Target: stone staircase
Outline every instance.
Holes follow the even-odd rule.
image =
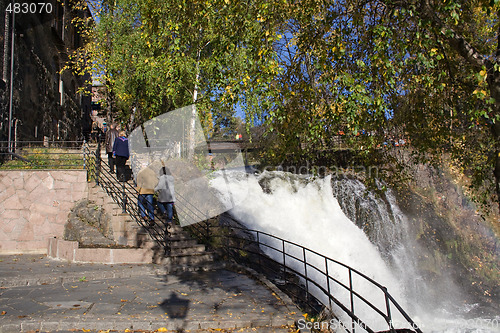
[[[151,263],[160,264],[167,272],[205,270],[212,268],[214,264],[214,254],[207,251],[205,245],[199,243],[185,230],[179,225],[173,224],[168,227],[168,238],[170,246],[170,252],[164,256],[164,250],[156,241],[152,239],[148,231],[145,227],[141,226],[128,214],[122,212],[122,207],[118,204],[98,185],[89,185],[89,200],[94,201],[97,205],[102,206],[111,217],[111,223],[113,230],[114,239],[117,244],[135,247],[147,250],[147,254],[144,258],[144,263]],[[153,228],[163,235],[165,226],[163,221],[158,221]]]

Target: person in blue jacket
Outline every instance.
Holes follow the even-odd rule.
[[[113,155],[116,160],[116,170],[117,177],[120,181],[122,176],[125,180],[125,165],[130,156],[129,149],[129,144],[125,131],[120,131],[119,136],[115,140],[113,146]]]

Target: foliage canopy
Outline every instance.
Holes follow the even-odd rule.
[[[205,125],[210,135],[230,125],[238,107],[245,111],[247,128],[264,122],[272,143],[268,148],[268,156],[278,163],[292,151],[303,157],[336,144],[333,140],[340,132],[351,145],[368,153],[377,149],[391,136],[403,138],[427,158],[448,152],[464,173],[471,175],[475,186],[487,188],[486,196],[500,195],[500,76],[498,71],[500,6],[498,0],[329,0],[278,0],[174,0],[163,2],[148,0],[105,0],[97,10],[99,20],[90,31],[85,56],[86,63],[110,89],[120,118],[136,124],[173,109],[196,101],[204,116]],[[362,132],[371,134],[355,136]]]

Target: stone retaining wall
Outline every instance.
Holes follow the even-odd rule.
[[[27,253],[47,253],[48,239],[55,237],[63,237],[65,224],[70,210],[78,200],[88,197],[88,184],[86,180],[86,170],[27,170],[25,171],[0,171],[0,254]]]

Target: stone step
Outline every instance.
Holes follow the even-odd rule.
[[[169,238],[169,242],[173,245],[170,246],[175,247],[193,247],[199,244],[198,243],[195,239],[187,239],[173,238]]]
[[[225,267],[223,263],[219,261],[211,261],[207,262],[203,262],[193,265],[187,265],[167,263],[162,263],[158,269],[157,268],[157,273],[162,275],[172,273],[186,272],[207,271],[212,270],[221,269]]]
[[[193,239],[186,231],[173,229],[169,229],[169,238],[173,239],[184,240],[188,240]],[[149,231],[144,228],[144,227],[137,225],[136,226],[129,224],[128,227],[130,227],[130,231],[136,233],[140,235],[149,235]],[[158,225],[154,227],[154,232],[158,233],[163,235],[165,231],[164,232],[163,226],[158,226]]]
[[[95,197],[101,204],[104,203],[109,212],[116,218],[120,219],[125,233],[122,237],[122,241],[132,246],[137,246],[153,254],[154,261],[159,262],[167,267],[170,271],[189,270],[196,270],[213,265],[214,259],[214,254],[206,252],[205,245],[199,243],[189,235],[189,233],[180,226],[175,224],[170,225],[168,229],[171,249],[166,257],[163,256],[163,251],[146,228],[138,224],[136,220],[127,213],[122,213],[122,207],[112,199],[111,194],[99,187],[93,190]],[[157,216],[153,232],[162,240],[164,235],[165,222]]]
[[[201,244],[195,245],[197,246],[183,247],[176,246],[172,243],[171,248],[170,255],[194,255],[201,254],[205,252],[205,246]]]
[[[177,236],[171,237],[167,240],[170,242],[172,248],[181,249],[185,249],[189,248],[196,249],[195,251],[199,252],[203,252],[205,249],[205,245],[199,243],[195,240],[186,235],[179,235]],[[135,244],[135,242],[139,239],[142,247],[146,248],[150,248],[156,245],[156,241],[148,234],[138,234],[137,237],[130,238],[131,243]]]
[[[163,265],[201,265],[205,263],[209,263],[213,262],[214,254],[205,252],[201,254],[187,255],[171,255],[161,258],[159,263]]]

